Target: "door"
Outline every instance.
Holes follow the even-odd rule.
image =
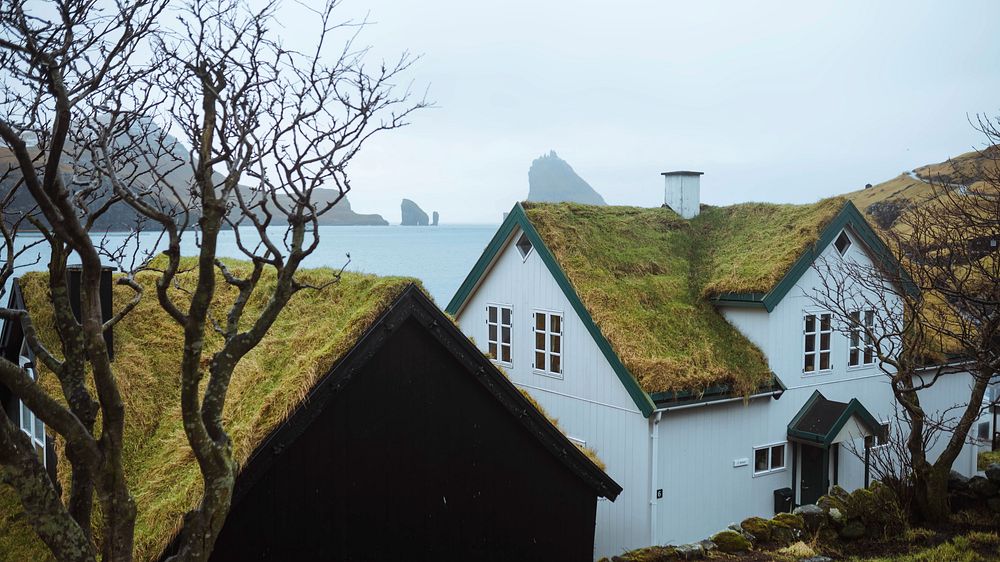
[[[800,505],[813,504],[828,491],[825,488],[824,476],[826,471],[824,450],[819,447],[805,445],[800,447],[801,457]]]

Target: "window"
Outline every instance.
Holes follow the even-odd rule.
[[[522,259],[526,259],[531,251],[533,246],[529,239],[525,233],[521,233],[521,234],[516,243],[516,246],[520,253]]]
[[[831,353],[832,325],[830,312],[821,314],[809,314],[804,317],[804,372],[811,372],[824,371],[832,369],[831,360]]]
[[[878,433],[873,436],[869,436],[865,438],[865,443],[867,447],[874,448],[881,448],[886,446],[889,444],[890,430],[890,426],[889,422],[884,422],[880,424]]]
[[[786,444],[782,443],[754,449],[754,476],[782,470],[786,467],[785,456]]]
[[[511,364],[511,348],[512,308],[508,306],[496,305],[487,305],[488,352],[490,356],[502,363]]]
[[[980,422],[977,427],[977,439],[981,441],[990,441],[990,422]]]
[[[852,245],[850,238],[847,234],[846,231],[842,231],[838,237],[835,242],[835,247],[842,257]]]
[[[561,360],[562,352],[561,341],[562,337],[562,315],[558,313],[535,311],[533,327],[535,339],[534,369],[545,373],[562,374],[562,364]]]
[[[44,466],[46,460],[45,455],[46,440],[44,423],[22,402],[19,401],[19,427],[31,440],[37,453],[40,457]],[[20,365],[28,374],[32,380],[37,381],[37,373],[33,365],[28,357],[22,355],[20,358]]]
[[[853,367],[874,364],[876,359],[874,343],[871,333],[874,326],[874,310],[856,311],[850,314],[851,326],[849,337],[849,366]]]

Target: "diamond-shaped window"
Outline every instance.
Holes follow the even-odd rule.
[[[835,242],[835,246],[838,251],[841,255],[845,254],[852,244],[850,238],[847,234],[846,231],[842,231],[838,237]]]
[[[532,249],[532,245],[526,234],[522,233],[518,239],[516,245],[523,259],[526,259],[528,255]]]

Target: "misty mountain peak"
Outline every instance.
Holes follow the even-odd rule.
[[[558,157],[554,150],[550,150],[548,154],[535,159],[532,163],[528,173],[529,187],[528,201],[547,202],[572,202],[596,205],[607,205],[602,196],[577,174],[567,162]]]

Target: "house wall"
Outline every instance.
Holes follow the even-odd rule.
[[[247,488],[243,478],[236,483],[238,496],[217,541],[211,560],[460,560],[507,561],[591,560],[596,504],[595,491],[540,442],[503,404],[417,321],[411,319],[394,328],[388,341],[329,399],[296,439],[259,450],[259,455],[277,455],[272,465]],[[306,423],[307,415],[293,415],[288,424]]]
[[[598,500],[595,557],[617,555],[624,550],[648,545],[650,537],[649,521],[650,439],[649,422],[641,413],[537,253],[533,251],[524,260],[514,244],[508,244],[458,316],[457,321],[463,332],[474,339],[485,353],[488,349],[486,314],[487,304],[511,305],[513,310],[512,343],[512,363],[501,365],[516,385],[529,392],[570,437],[582,441],[605,462],[607,474],[625,488],[614,503],[604,499]],[[561,379],[538,373],[532,368],[534,346],[531,314],[537,309],[563,313],[563,373]],[[510,240],[516,240],[520,233],[515,231]]]

